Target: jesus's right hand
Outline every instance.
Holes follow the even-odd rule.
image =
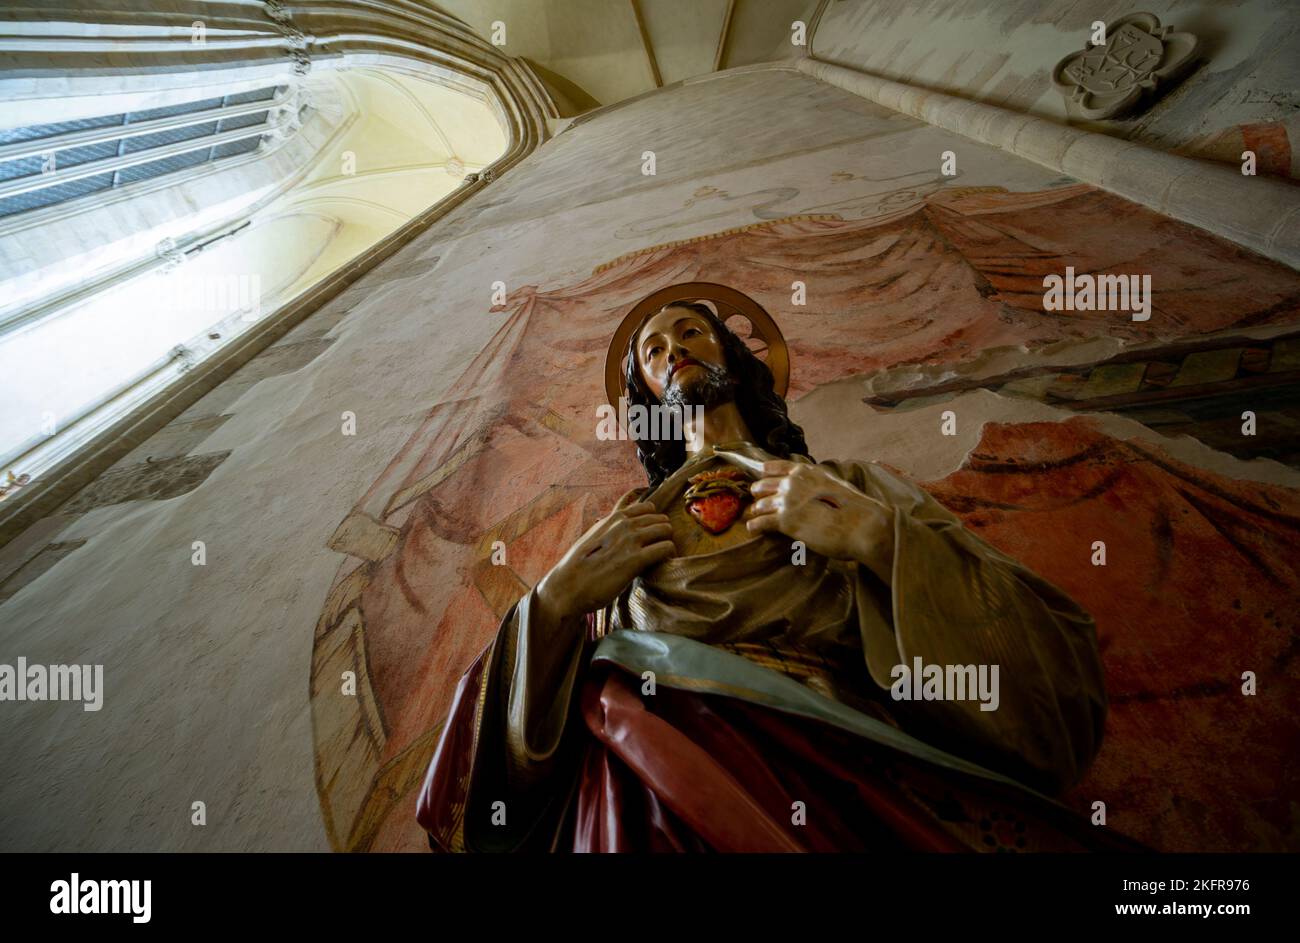
[[[600,520],[587,531],[537,586],[537,597],[544,610],[559,621],[605,608],[637,574],[677,554],[668,516],[658,512],[652,503],[635,500],[637,492],[633,490],[623,495],[610,514]]]

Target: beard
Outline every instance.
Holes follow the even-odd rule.
[[[671,380],[664,394],[664,405],[677,408],[688,407],[701,407],[707,410],[715,406],[734,400],[734,383],[725,366],[699,362],[701,369],[696,377],[680,383]]]

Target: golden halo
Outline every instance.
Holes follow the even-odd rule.
[[[712,300],[722,322],[737,314],[750,323],[753,334],[766,344],[768,352],[766,362],[773,375],[775,392],[783,398],[788,390],[789,374],[789,352],[780,329],[763,307],[742,292],[720,284],[707,282],[690,282],[676,284],[655,291],[638,302],[624,318],[611,339],[605,363],[605,384],[608,402],[617,409],[619,399],[625,388],[624,356],[632,335],[646,315],[674,302]]]

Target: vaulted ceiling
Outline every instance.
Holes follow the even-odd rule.
[[[819,0],[438,0],[436,6],[461,20],[488,42],[494,41],[494,23],[504,24],[504,42],[500,47],[507,55],[525,58],[551,88],[563,115],[576,115],[596,107],[612,104],[678,81],[722,69],[792,57],[796,51],[791,42],[792,24],[798,19],[809,25]]]

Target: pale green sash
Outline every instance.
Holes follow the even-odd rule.
[[[654,673],[655,684],[693,692],[726,696],[826,723],[931,764],[993,781],[1064,809],[1060,803],[1006,776],[932,746],[892,726],[824,696],[804,684],[733,653],[681,636],[665,633],[619,630],[600,640],[591,661],[613,663],[639,678],[646,670]]]

